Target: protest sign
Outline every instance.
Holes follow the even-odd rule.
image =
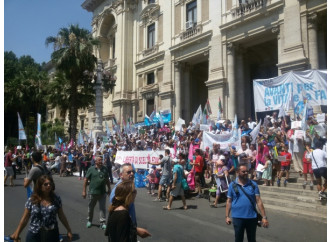
[[[256,112],[262,112],[274,110],[279,110],[281,107],[287,110],[296,106],[299,101],[303,101],[306,97],[310,106],[321,105],[327,105],[327,92],[326,94],[327,86],[327,70],[306,70],[308,71],[293,72],[289,72],[277,77],[268,79],[258,79],[253,81],[253,85],[255,109]]]
[[[234,139],[233,137],[233,133],[232,131],[224,134],[212,134],[214,133],[204,131],[203,134],[203,146],[200,148],[204,149],[207,147],[212,147],[214,143],[219,144],[221,150],[229,150],[229,146],[236,146],[237,151],[241,146],[241,141],[240,136],[241,138],[241,133],[240,128],[238,134],[238,139]]]
[[[291,123],[291,129],[301,128],[301,121],[294,121],[292,122]]]
[[[295,130],[295,133],[294,134],[296,139],[304,139],[305,137],[305,131],[303,130]]]
[[[160,151],[154,151],[150,150],[152,151],[117,151],[116,156],[115,163],[122,165],[122,164],[127,163],[134,165],[135,168],[140,169],[145,169],[149,168],[148,162],[154,163],[159,162],[159,155],[161,155],[165,156],[165,152],[164,150]]]
[[[326,130],[323,126],[322,124],[317,124],[319,125],[315,125],[314,128],[314,129],[320,137],[326,136]]]
[[[210,126],[206,124],[200,124],[200,130],[205,131],[209,131],[210,130]]]
[[[324,123],[325,121],[325,113],[321,113],[323,114],[317,114],[317,117],[316,118],[318,123]]]
[[[278,158],[277,158],[279,162],[286,162],[286,156],[278,156]]]

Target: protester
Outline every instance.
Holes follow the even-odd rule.
[[[42,159],[42,153],[38,151],[33,151],[31,157],[33,165],[33,167],[30,171],[28,177],[27,176],[24,180],[24,188],[27,188],[31,183],[33,180],[33,185],[35,185],[38,178],[44,174],[48,173],[47,172],[45,166],[43,166],[41,165]]]
[[[106,194],[110,195],[111,190],[110,185],[108,174],[108,170],[102,165],[102,157],[99,153],[95,160],[95,166],[90,167],[87,172],[86,176],[84,180],[82,196],[85,200],[86,196],[86,189],[89,184],[89,194],[88,215],[86,227],[90,228],[92,224],[93,216],[94,212],[94,208],[97,202],[99,203],[100,215],[100,229],[106,229],[106,216],[105,212],[106,208]],[[107,191],[106,189],[107,186]]]
[[[123,241],[132,242],[137,241],[137,233],[136,224],[132,220],[129,214],[129,206],[134,203],[137,191],[135,189],[134,184],[131,180],[127,180],[122,182],[115,188],[115,194],[110,207],[109,208],[109,213],[106,228],[105,235],[108,236],[108,241]]]
[[[308,156],[308,162],[309,160],[312,164],[313,173],[315,176],[317,184],[317,188],[319,193],[320,200],[322,198],[327,198],[325,191],[327,188],[327,156],[326,152],[322,150],[323,144],[319,141],[315,143],[315,150],[311,152]],[[324,179],[324,183],[322,187],[322,184],[321,177],[325,178]]]
[[[233,222],[235,234],[235,242],[242,242],[244,239],[244,233],[246,230],[247,237],[249,242],[256,241],[257,215],[256,208],[256,204],[259,209],[262,216],[262,226],[266,228],[269,226],[263,203],[260,197],[259,189],[257,183],[249,179],[248,178],[248,169],[243,165],[238,166],[238,176],[235,182],[232,182],[229,186],[228,194],[227,195],[226,212],[225,219],[226,217],[226,222],[229,226]],[[232,219],[229,217],[232,211]]]
[[[202,186],[201,181],[203,173],[203,167],[204,163],[203,162],[203,158],[202,158],[200,149],[196,149],[195,152],[195,159],[189,164],[192,165],[195,172],[195,181],[197,189],[197,194],[196,198],[201,198],[202,196]]]
[[[131,183],[134,179],[134,173],[135,173],[131,164],[126,163],[120,166],[120,179],[116,184],[112,190],[110,197],[110,202],[112,205],[116,192],[117,186],[119,185],[124,181],[131,181]],[[152,235],[145,229],[137,226],[137,222],[136,217],[134,201],[129,205],[128,209],[130,217],[137,231],[137,235],[141,237],[141,238],[145,238]]]
[[[158,162],[150,163],[152,162],[148,161],[148,164],[156,165],[161,165],[162,169],[162,175],[159,184],[158,193],[158,197],[153,201],[162,201],[162,189],[164,189],[166,184],[167,187],[166,192],[166,200],[168,201],[169,194],[170,190],[171,179],[172,175],[172,160],[170,156],[170,151],[169,149],[165,149],[165,157],[163,157],[163,159]]]
[[[214,203],[210,205],[213,208],[217,208],[217,205],[221,195],[221,190],[228,190],[228,182],[230,182],[229,174],[228,172],[228,168],[226,165],[226,157],[222,155],[219,158],[219,159],[216,164],[216,171],[217,169],[216,177],[217,185],[216,198]]]
[[[312,168],[312,164],[310,160],[308,158],[313,150],[311,149],[310,142],[305,142],[305,149],[306,149],[304,153],[302,161],[303,163],[303,169],[304,181],[303,186],[306,186],[307,184],[307,174],[310,174],[310,187],[312,188],[314,185],[314,177]]]
[[[6,172],[4,179],[4,186],[7,186],[6,182],[9,176],[10,180],[10,186],[14,186],[13,180],[14,178],[14,173],[12,165],[13,159],[14,159],[11,150],[8,150],[8,151],[5,156],[5,161],[4,165]]]
[[[262,179],[264,180],[264,184],[265,186],[269,186],[271,185],[272,177],[272,163],[271,159],[272,159],[270,155],[268,155],[270,154],[266,155],[266,162],[264,168],[263,166],[263,170]]]
[[[72,238],[72,232],[66,217],[63,211],[61,199],[59,196],[54,193],[55,185],[51,176],[42,175],[36,182],[32,196],[28,199],[25,205],[25,209],[22,217],[16,231],[9,237],[15,241],[20,240],[19,236],[20,234],[27,224],[30,218],[31,218],[29,229],[26,236],[26,242],[55,242],[59,241],[59,230],[56,215],[58,215],[59,219],[66,229],[68,238],[71,242]]]
[[[184,160],[176,159],[174,161],[175,163],[173,169],[173,181],[171,189],[169,201],[168,205],[163,207],[164,210],[171,210],[171,208],[173,201],[174,197],[181,196],[182,201],[184,210],[187,210],[186,199],[185,201],[184,191],[181,183],[183,178],[185,178],[185,176],[182,165],[184,164]],[[181,157],[183,156],[181,155],[180,155]]]
[[[291,153],[288,152],[288,146],[284,146],[284,151],[280,153],[280,156],[284,156],[285,157],[285,161],[282,161],[281,164],[281,171],[278,178],[277,183],[277,184],[279,187],[281,183],[281,179],[285,170],[286,174],[286,177],[284,182],[284,186],[286,186],[288,182],[289,177],[290,165],[292,161],[292,157]]]

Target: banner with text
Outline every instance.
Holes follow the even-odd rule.
[[[117,163],[121,165],[125,163],[129,163],[133,165],[134,165],[135,168],[140,169],[146,169],[151,167],[152,166],[147,164],[149,160],[152,164],[153,163],[159,162],[159,155],[161,155],[165,156],[165,151],[163,150],[161,151],[118,151],[116,155],[115,163]]]
[[[278,77],[267,79],[257,79],[253,81],[253,85],[255,109],[256,112],[262,112],[281,109],[279,108],[284,106],[285,110],[294,108],[298,102],[307,99],[310,106],[323,105],[327,105],[327,70],[306,70],[308,71],[292,72],[292,71]]]
[[[212,134],[214,133],[204,131],[203,134],[203,145],[202,149],[205,150],[206,147],[213,147],[213,143],[220,144],[220,149],[223,150],[229,150],[229,146],[236,146],[236,150],[238,150],[240,148],[241,144],[241,131],[239,128],[238,133],[238,137],[236,140],[233,136],[233,132],[232,131],[224,134]]]

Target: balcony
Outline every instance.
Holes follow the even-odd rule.
[[[193,37],[197,35],[202,33],[202,24],[197,24],[199,25],[194,25],[194,26],[188,29],[180,34],[180,40],[183,41]]]
[[[269,11],[283,5],[283,0],[236,0],[236,4],[233,5],[231,9],[227,11],[222,15],[223,23],[224,24],[228,23],[235,20],[242,19],[247,19],[251,17],[257,16],[259,12],[265,11]]]
[[[160,45],[156,44],[150,48],[143,50],[142,54],[143,56],[144,57],[145,57],[154,53],[157,53],[159,48],[159,46]]]
[[[116,62],[116,58],[112,59],[108,59],[105,63],[104,61],[104,69],[109,68],[110,68],[114,67]]]

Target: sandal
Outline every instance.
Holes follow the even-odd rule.
[[[210,204],[210,207],[213,208],[217,208],[217,206],[213,204]]]
[[[172,210],[166,206],[163,206],[163,210]]]

